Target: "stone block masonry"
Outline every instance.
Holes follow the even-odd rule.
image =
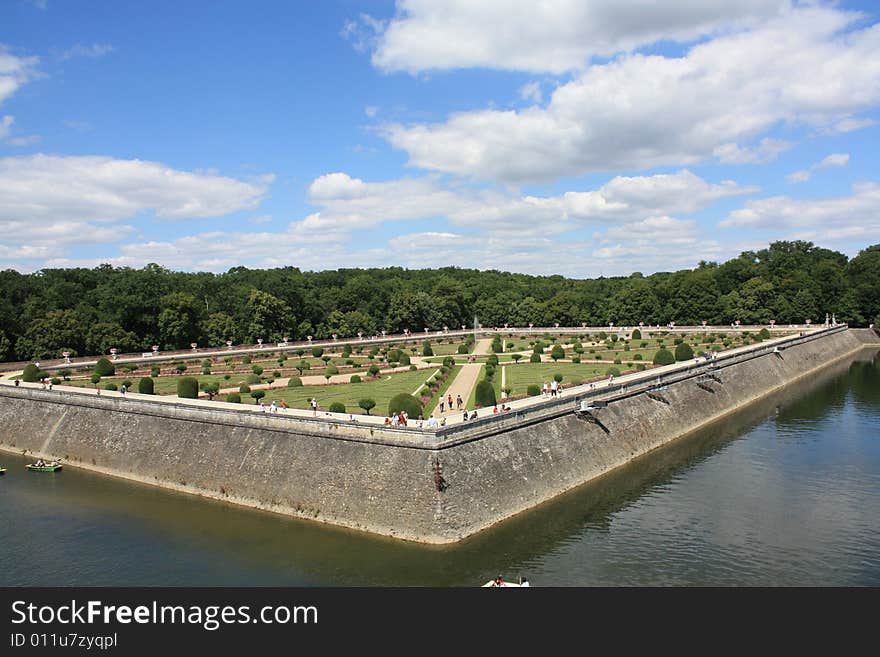
[[[787,346],[779,353],[768,352],[720,365],[710,377],[697,371],[669,378],[663,390],[651,395],[637,389],[607,393],[608,404],[592,410],[589,417],[575,414],[576,398],[562,398],[531,412],[436,433],[392,430],[383,427],[276,417],[191,406],[0,385],[0,449],[65,460],[65,464],[216,499],[414,541],[442,544],[457,541],[596,477],[864,347],[880,344],[880,339],[871,330],[833,330]]]

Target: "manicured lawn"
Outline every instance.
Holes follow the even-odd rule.
[[[424,417],[428,417],[433,411],[438,404],[441,397],[445,395],[455,378],[461,370],[461,366],[455,366],[452,369],[448,378],[440,388],[437,394],[434,395],[431,400],[427,402],[424,408]]]
[[[585,381],[592,378],[605,376],[607,369],[612,366],[616,367],[622,372],[628,368],[624,365],[615,366],[610,363],[604,364],[542,363],[523,363],[506,367],[506,385],[512,388],[511,396],[526,394],[528,385],[533,384],[541,385],[552,380],[555,373],[563,374],[563,387],[572,385],[575,380],[580,379]],[[500,371],[496,375],[500,387]]]
[[[421,370],[389,375],[382,375],[380,379],[365,381],[359,384],[344,384],[273,389],[265,391],[266,395],[262,400],[264,404],[270,404],[273,400],[279,402],[283,399],[290,408],[309,408],[309,401],[313,396],[317,399],[320,411],[326,411],[331,403],[338,402],[345,404],[346,412],[360,414],[365,413],[358,405],[359,399],[370,398],[376,401],[376,406],[370,412],[374,415],[383,415],[387,413],[388,404],[391,398],[402,392],[410,394],[432,374],[433,370]],[[242,395],[242,403],[256,403],[249,395]]]

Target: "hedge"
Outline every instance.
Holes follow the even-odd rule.
[[[226,402],[231,403],[241,403],[241,397],[239,393],[233,393],[228,394],[226,398]]]
[[[346,408],[344,403],[337,401],[331,403],[329,407],[329,411],[335,413],[346,413]]]
[[[422,411],[422,406],[420,401],[415,397],[407,393],[401,393],[390,399],[388,407],[388,415],[392,415],[402,411],[406,411],[409,417],[415,419],[421,415]]]
[[[673,354],[668,350],[664,348],[660,348],[655,354],[653,361],[654,365],[667,365],[671,364],[675,362],[675,358]]]
[[[142,394],[147,394],[151,395],[154,394],[154,383],[153,379],[149,377],[145,377],[140,379],[138,383],[138,392]]]
[[[350,379],[350,383],[361,383],[362,381],[361,376],[356,374],[352,374]]]
[[[177,396],[181,398],[198,399],[198,380],[193,377],[182,377],[177,382]]]
[[[530,356],[529,361],[531,363],[540,363],[541,361],[541,357],[538,353],[534,353]]]
[[[422,355],[425,357],[429,357],[434,355],[431,345],[430,341],[425,341],[423,344]]]
[[[631,335],[631,339],[636,340],[640,340],[642,337],[641,333],[639,329],[634,329]]]
[[[475,391],[475,403],[479,406],[485,407],[494,406],[496,402],[494,387],[490,381],[484,379],[477,383]]]
[[[243,384],[239,386],[239,392],[243,394],[247,394],[247,393],[251,392],[251,388],[247,385]]]
[[[692,359],[694,356],[693,350],[689,344],[685,343],[682,343],[676,346],[674,355],[676,361],[682,361]]]
[[[527,387],[527,394],[530,396],[538,396],[541,392],[541,387],[537,384],[529,384]]]
[[[39,369],[36,365],[32,364],[28,364],[23,371],[22,377],[22,381],[27,382],[36,382]]]
[[[291,388],[294,387],[299,387],[304,386],[300,378],[295,376],[293,376],[288,379],[287,387]]]
[[[105,358],[100,358],[97,362],[95,366],[95,373],[103,377],[106,376],[111,376],[115,374],[115,367],[112,362]]]

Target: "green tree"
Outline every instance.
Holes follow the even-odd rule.
[[[676,361],[682,361],[692,359],[694,356],[693,350],[689,344],[684,341],[676,346],[675,350],[674,355]]]
[[[249,294],[246,305],[246,311],[248,320],[247,329],[248,340],[252,342],[259,338],[272,342],[280,340],[289,329],[287,327],[295,325],[295,318],[292,310],[286,302],[270,294],[254,288]]]
[[[671,364],[675,362],[675,358],[673,354],[668,350],[664,348],[660,348],[655,354],[653,361],[654,365],[667,365]]]
[[[375,407],[376,403],[374,399],[368,398],[359,399],[358,406],[365,411],[367,415],[370,415],[370,410]]]
[[[197,399],[198,397],[199,383],[197,379],[193,377],[183,377],[177,380],[177,396],[180,398]]]
[[[153,379],[148,377],[144,377],[139,380],[138,385],[138,392],[142,394],[146,394],[150,395],[154,394],[154,383]]]
[[[235,344],[238,340],[239,335],[235,320],[232,316],[224,312],[216,312],[210,314],[201,324],[201,331],[207,344],[213,347],[221,347],[225,345],[228,340],[232,340]]]
[[[490,381],[484,379],[477,383],[475,390],[475,403],[479,406],[483,407],[494,406],[496,402],[494,387]]]
[[[552,347],[550,356],[556,363],[560,358],[564,358],[565,355],[563,347],[557,344]]]

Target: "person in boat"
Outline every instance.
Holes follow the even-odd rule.
[[[527,578],[523,578],[520,585],[522,587],[531,587]]]
[[[44,467],[45,464],[42,459],[38,459],[36,463],[35,464],[36,467]]]
[[[493,583],[493,587],[503,587],[504,585],[503,579],[501,574],[499,574]]]

